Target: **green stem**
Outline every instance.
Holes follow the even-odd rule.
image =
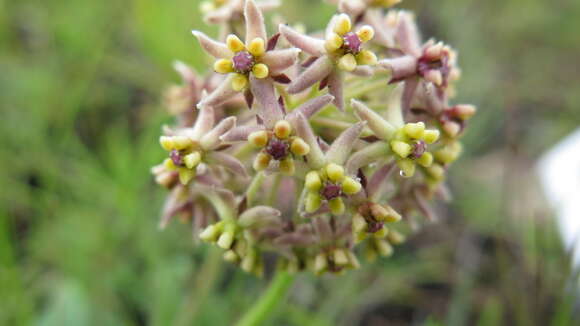
[[[292,284],[295,277],[294,275],[282,270],[278,270],[271,282],[268,288],[259,299],[246,313],[238,322],[236,326],[253,326],[262,325],[263,323],[276,308],[285,296],[286,293]]]

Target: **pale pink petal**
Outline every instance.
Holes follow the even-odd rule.
[[[386,140],[390,140],[390,139],[396,131],[394,127],[377,113],[371,109],[362,102],[352,99],[351,104],[360,120],[367,122],[367,125],[371,130],[379,139]]]
[[[334,69],[334,71],[329,75],[328,80],[328,89],[329,93],[333,95],[334,99],[333,103],[339,110],[344,112],[344,102],[343,79],[343,74],[339,69]]]
[[[247,141],[248,136],[253,132],[265,129],[264,127],[255,125],[256,126],[239,126],[232,129],[220,137],[220,140],[225,143],[231,143]]]
[[[355,141],[358,140],[360,133],[367,122],[358,122],[341,133],[333,142],[328,150],[325,155],[328,162],[335,163],[339,165],[343,165],[350,154],[354,145]]]
[[[243,212],[239,217],[238,222],[240,226],[244,228],[257,226],[261,226],[271,224],[280,224],[281,222],[280,215],[281,217],[281,212],[274,208],[267,206],[255,206]]]
[[[275,92],[273,83],[271,79],[267,78],[262,79],[256,78],[251,74],[250,79],[251,90],[255,98],[259,104],[259,110],[260,116],[263,120],[267,128],[272,128],[276,122],[282,119],[283,117],[282,111],[280,110],[278,101]]]
[[[334,98],[331,94],[326,94],[312,99],[305,103],[301,105],[286,116],[288,120],[294,123],[298,114],[302,114],[306,118],[308,119],[331,102]]]
[[[291,94],[295,94],[300,92],[304,90],[327,77],[334,69],[334,63],[326,56],[324,56],[319,58],[303,72],[297,77],[293,81],[288,87],[287,91]],[[333,94],[336,97],[337,96]]]
[[[201,137],[200,143],[203,149],[208,150],[214,149],[219,146],[221,142],[219,138],[221,136],[234,127],[236,122],[236,117],[232,116],[222,120],[212,129],[207,133]]]
[[[287,25],[281,24],[279,28],[280,33],[284,36],[289,43],[309,54],[319,57],[325,55],[326,53],[323,40],[314,38],[300,33],[294,30]]]
[[[378,65],[386,69],[390,70],[391,74],[391,82],[395,82],[403,80],[417,75],[417,58],[413,56],[407,55],[405,56],[399,57],[391,59],[384,59],[379,61]]]
[[[401,108],[405,111],[410,109],[411,105],[412,102],[417,89],[420,83],[420,81],[418,77],[413,77],[415,78],[409,78],[405,80],[403,92],[401,96]]]
[[[299,54],[302,50],[295,48],[291,48],[287,49],[277,50],[268,51],[260,58],[261,62],[267,65],[269,69],[271,75],[277,75],[281,73],[296,63]]]
[[[411,55],[416,57],[420,56],[421,52],[420,34],[419,34],[414,18],[414,14],[404,11],[400,11],[398,17],[398,23],[396,27],[395,38],[396,41],[404,52]]]
[[[265,41],[267,41],[267,37],[263,14],[256,4],[254,0],[246,0],[244,11],[245,20],[246,28],[246,43],[248,44],[256,38],[261,38]]]
[[[383,18],[384,18],[383,13],[379,10],[368,10],[364,15],[363,19],[365,23],[373,27],[375,34],[372,40],[373,43],[379,44],[387,48],[392,48],[395,46],[394,35],[394,30],[385,25]]]
[[[200,140],[208,131],[212,129],[215,124],[215,115],[213,106],[207,106],[200,109],[199,110],[197,118],[193,128],[191,130],[189,137],[194,140]]]
[[[361,66],[357,66],[351,73],[357,76],[364,77],[368,77],[373,75],[375,73],[374,72],[373,68],[367,65],[363,65]]]
[[[388,179],[391,175],[394,170],[395,172],[395,166],[396,166],[394,162],[391,162],[384,165],[375,172],[368,181],[366,189],[369,198],[376,198],[380,197],[380,193],[386,184]]]
[[[228,101],[236,96],[239,92],[235,91],[231,85],[234,74],[229,74],[213,92],[206,97],[201,100],[197,105],[198,109],[202,109],[207,106],[217,106],[222,104]]]
[[[226,168],[235,174],[247,178],[248,174],[245,167],[238,159],[231,155],[223,152],[210,152],[206,154],[205,160],[209,163],[216,164],[222,166]]]
[[[233,54],[224,43],[216,41],[210,38],[205,34],[199,31],[194,30],[192,33],[198,40],[203,49],[209,54],[216,58],[232,58]]]

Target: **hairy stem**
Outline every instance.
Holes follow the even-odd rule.
[[[262,325],[263,323],[276,308],[284,298],[288,290],[292,284],[295,276],[283,270],[279,269],[270,284],[268,288],[255,303],[238,322],[236,326],[253,326]]]

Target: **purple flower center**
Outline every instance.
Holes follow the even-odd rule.
[[[413,151],[411,154],[412,158],[419,158],[423,155],[426,150],[426,145],[424,141],[420,140],[418,141],[416,141],[414,145]]]
[[[170,157],[172,161],[175,166],[183,166],[184,164],[183,160],[180,153],[176,150],[175,149],[170,152]]]
[[[274,139],[270,140],[266,148],[266,152],[273,158],[276,160],[280,160],[284,158],[288,155],[289,148],[289,144],[287,142],[279,140],[274,138]]]
[[[360,39],[357,34],[353,33],[354,32],[350,32],[346,34],[345,34],[343,38],[344,40],[344,46],[348,52],[356,54],[360,52],[361,50],[362,41]]]
[[[375,233],[382,229],[383,225],[383,222],[370,222],[368,225],[367,231],[370,233]]]
[[[339,197],[342,193],[342,188],[341,186],[336,184],[328,183],[328,185],[327,183],[322,191],[322,195],[325,199],[330,200],[334,198]]]
[[[254,58],[249,52],[245,51],[241,51],[237,53],[236,53],[234,57],[233,58],[233,65],[235,70],[241,73],[245,73],[250,71],[253,66],[254,62]]]

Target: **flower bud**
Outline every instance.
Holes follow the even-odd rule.
[[[396,154],[403,158],[405,158],[411,154],[412,150],[412,146],[402,141],[394,140],[390,142],[391,148]]]
[[[344,213],[345,209],[345,205],[342,199],[343,198],[337,197],[332,199],[328,202],[329,207],[331,211],[334,215],[340,215]]]
[[[244,89],[248,83],[248,80],[246,76],[241,74],[235,74],[233,78],[232,79],[232,88],[236,91],[240,91]]]
[[[234,235],[233,231],[229,230],[227,230],[219,236],[217,243],[218,246],[224,249],[229,249],[231,246],[234,240]]]
[[[335,264],[337,265],[344,266],[349,264],[349,260],[347,255],[343,249],[335,249],[333,253],[333,259]]]
[[[249,134],[248,138],[248,142],[253,145],[257,147],[264,147],[267,145],[268,141],[268,133],[264,130],[259,130],[261,131],[256,131]]]
[[[307,196],[306,198],[305,207],[306,212],[311,213],[312,213],[319,209],[321,205],[321,197],[318,193],[310,192]]]
[[[427,144],[431,144],[435,142],[439,139],[440,134],[439,130],[433,129],[429,130],[425,130],[423,134],[423,139]]]
[[[161,136],[159,140],[161,147],[167,151],[170,151],[174,149],[175,148],[172,137],[168,136]]]
[[[376,239],[375,244],[376,248],[379,254],[384,257],[388,257],[392,255],[394,250],[393,249],[392,245],[390,243],[383,239]]]
[[[313,192],[317,192],[321,188],[322,184],[320,177],[317,171],[312,171],[308,172],[305,178],[305,188]]]
[[[374,36],[374,30],[371,26],[365,25],[358,30],[356,34],[358,35],[359,39],[363,42],[367,42],[371,40]]]
[[[339,165],[334,163],[331,163],[326,166],[325,170],[327,175],[330,180],[334,182],[338,182],[342,180],[344,177],[344,169],[343,167]]]
[[[184,168],[181,168],[178,170],[180,182],[184,185],[187,185],[195,176],[196,175],[194,170],[192,170]]]
[[[430,167],[433,161],[433,156],[430,152],[426,152],[422,155],[416,160],[418,164],[419,164],[424,167]]]
[[[290,149],[292,153],[299,156],[303,156],[307,155],[310,151],[310,146],[301,138],[296,138],[292,141]]]
[[[187,167],[187,168],[191,169],[197,166],[201,161],[201,155],[198,151],[194,151],[196,152],[193,152],[184,156],[183,159],[184,162]]]
[[[222,74],[226,74],[234,71],[233,64],[234,63],[230,60],[226,59],[218,59],[214,64],[214,70],[218,73]]]
[[[269,67],[262,63],[257,63],[259,64],[255,64],[252,69],[252,72],[256,78],[261,79],[268,77],[269,73]]]
[[[405,236],[399,232],[394,230],[392,230],[388,233],[387,237],[389,242],[395,245],[397,245],[402,244],[405,240]]]
[[[287,157],[279,162],[279,168],[281,172],[287,175],[293,175],[295,172],[295,166],[294,161],[291,157]]]
[[[376,65],[378,60],[376,56],[372,51],[366,50],[361,50],[356,56],[356,61],[358,65],[368,65],[373,66],[371,65]]]
[[[264,39],[260,38],[256,38],[252,40],[248,46],[248,50],[253,56],[258,57],[264,54],[265,52],[265,43]]]
[[[412,138],[417,139],[422,139],[424,134],[425,128],[425,124],[422,122],[418,122],[416,123],[407,123],[403,128],[405,134]]]
[[[402,173],[402,176],[405,177],[409,178],[413,176],[415,172],[415,165],[413,161],[409,159],[399,159],[401,160],[397,160],[397,164],[400,169]]]
[[[269,166],[271,158],[268,154],[262,153],[258,153],[258,154],[255,159],[253,164],[253,168],[257,171],[261,171],[266,169]]]
[[[338,61],[338,67],[343,70],[346,71],[350,72],[356,69],[357,65],[357,62],[353,54],[348,53],[348,54],[343,55]]]
[[[243,42],[235,35],[231,34],[227,36],[226,41],[227,47],[233,52],[239,52],[244,50],[245,46]]]
[[[361,190],[362,186],[359,182],[350,177],[345,177],[343,181],[342,182],[342,190],[345,194],[350,195],[358,193]]]
[[[339,35],[343,35],[347,33],[351,30],[351,22],[349,17],[345,14],[340,14],[338,18],[336,20],[334,28],[333,31]]]
[[[275,124],[274,129],[274,133],[277,137],[281,139],[285,139],[289,137],[292,131],[292,127],[288,121],[284,120],[280,120]]]
[[[334,52],[341,48],[343,44],[343,38],[339,35],[335,33],[332,33],[326,38],[325,43],[325,47],[328,52]]]

